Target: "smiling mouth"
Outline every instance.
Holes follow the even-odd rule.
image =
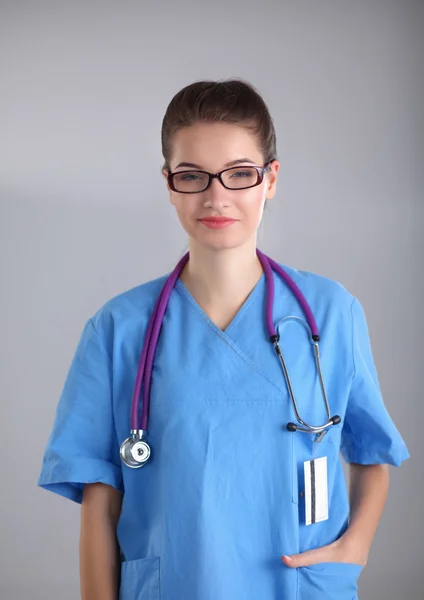
[[[237,223],[237,220],[231,219],[200,219],[199,221],[206,227],[210,229],[222,229],[227,228],[236,223]]]
[[[217,223],[234,222],[236,221],[236,219],[220,217],[212,218],[214,217],[207,217],[209,218],[199,219],[199,220],[203,222]]]

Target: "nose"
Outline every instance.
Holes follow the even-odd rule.
[[[211,206],[218,205],[224,203],[228,203],[229,200],[227,195],[229,191],[222,185],[218,178],[213,178],[209,187],[204,193],[206,197],[205,201],[209,203]]]

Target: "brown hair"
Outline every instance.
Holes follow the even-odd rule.
[[[165,160],[163,169],[170,170],[170,161],[172,154],[172,143],[174,134],[179,130],[199,122],[239,124],[257,136],[259,144],[265,163],[276,159],[276,136],[273,122],[265,102],[255,88],[250,84],[240,79],[232,79],[216,81],[209,80],[195,82],[181,89],[172,99],[167,108],[162,124],[161,138],[162,146],[162,153]]]

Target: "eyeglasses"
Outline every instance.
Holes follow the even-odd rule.
[[[234,190],[247,189],[261,184],[263,180],[264,174],[270,166],[270,161],[264,167],[250,166],[242,166],[229,168],[225,169],[218,173],[214,174],[204,171],[188,170],[176,172],[169,172],[167,178],[170,188],[174,191],[181,193],[197,193],[205,191],[211,184],[213,178],[218,178],[221,184],[227,189]]]

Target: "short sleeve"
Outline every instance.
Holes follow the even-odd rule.
[[[84,483],[102,482],[122,491],[122,474],[114,424],[112,402],[112,366],[110,357],[91,319],[86,322],[64,384],[63,390],[58,403],[52,429],[44,453],[41,470],[37,484],[44,489],[51,491],[81,504]]]
[[[365,314],[360,302],[355,297],[351,306],[352,330],[352,345],[354,372],[342,433],[340,450],[343,457],[347,463],[370,464],[391,464],[395,466],[400,466],[401,462],[410,457],[407,448],[385,406],[380,389],[377,372],[373,359],[369,335]]]

